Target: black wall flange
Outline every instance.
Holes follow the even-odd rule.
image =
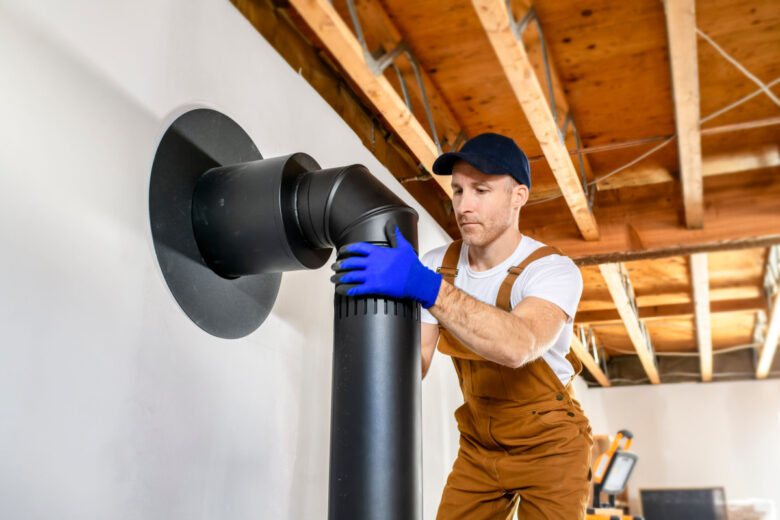
[[[153,240],[164,278],[180,306],[193,321],[209,333],[222,338],[239,338],[256,330],[269,314],[278,293],[282,271],[322,268],[333,249],[359,240],[389,246],[388,231],[398,227],[416,250],[418,215],[359,164],[322,170],[313,158],[302,153],[264,160],[245,132],[231,119],[213,110],[199,109],[184,114],[173,123],[162,138],[152,168],[149,203]],[[420,305],[406,300],[334,295],[334,339],[329,506],[329,519],[403,520],[422,518],[420,408]]]

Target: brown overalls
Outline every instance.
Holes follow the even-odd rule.
[[[460,433],[460,449],[444,490],[437,516],[438,520],[511,519],[516,507],[519,520],[584,520],[590,479],[590,464],[592,440],[590,425],[574,395],[570,382],[565,388],[556,374],[541,357],[515,370],[487,360],[468,349],[441,325],[437,349],[452,357],[465,402],[455,413]],[[531,254],[518,266],[511,268],[499,291],[495,306],[511,312],[510,297],[513,283],[527,265],[541,257],[560,253],[552,247],[542,247]],[[439,271],[447,282],[454,284],[462,240],[450,244]],[[571,351],[566,356],[577,374],[582,370],[582,364]]]

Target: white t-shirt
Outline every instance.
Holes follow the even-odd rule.
[[[574,373],[574,369],[565,357],[569,351],[573,328],[573,318],[576,312],[583,286],[582,278],[579,269],[568,257],[555,254],[541,258],[528,265],[514,283],[511,294],[511,307],[513,308],[525,297],[532,296],[547,300],[558,306],[568,315],[569,319],[554,343],[542,356],[559,378],[564,386],[569,382]],[[508,269],[521,263],[531,253],[545,244],[524,235],[515,251],[500,264],[486,271],[477,272],[471,269],[468,259],[468,244],[463,244],[458,262],[458,274],[454,282],[455,286],[483,303],[495,305],[500,286],[507,275]],[[440,266],[449,244],[426,253],[421,260],[423,264],[434,270]],[[423,323],[438,324],[437,320],[427,309],[422,309],[421,319]]]

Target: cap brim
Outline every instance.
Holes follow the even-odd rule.
[[[465,161],[478,170],[486,174],[499,175],[509,175],[509,172],[490,161],[479,155],[475,154],[460,152],[447,152],[438,157],[434,163],[432,168],[434,173],[440,175],[451,175],[453,167],[456,161],[461,160]]]

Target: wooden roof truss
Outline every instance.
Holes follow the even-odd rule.
[[[550,166],[582,237],[588,240],[597,240],[599,236],[598,226],[592,212],[592,197],[590,203],[586,194],[587,184],[584,173],[584,163],[580,154],[582,183],[565,145],[566,129],[560,129],[549,58],[544,41],[544,37],[534,8],[530,8],[518,23],[514,18],[510,0],[472,0],[473,5],[514,92]],[[522,37],[524,30],[533,22],[537,28],[544,68],[544,74],[548,93],[546,97],[524,45]],[[566,116],[565,128],[570,123],[575,137],[579,139],[570,111]]]
[[[358,38],[352,33],[332,4],[326,0],[289,0],[292,5],[355,83],[384,116],[388,123],[415,155],[427,172],[431,172],[433,163],[441,150],[422,77],[416,60],[406,45],[401,41],[388,52],[375,59],[369,51],[352,0],[348,0]],[[402,99],[382,72],[403,54],[410,58],[423,96],[432,136],[428,134],[411,109],[408,94]],[[452,193],[448,179],[431,174],[450,197]]]
[[[719,0],[713,3],[679,0],[594,3],[586,8],[573,0],[418,0],[230,0],[282,55],[332,105],[374,154],[453,238],[458,238],[448,179],[432,175],[432,163],[441,151],[457,150],[469,136],[490,130],[509,135],[528,153],[535,179],[530,201],[522,210],[521,231],[562,250],[580,266],[586,285],[575,321],[580,331],[571,346],[586,367],[589,384],[609,385],[774,376],[780,374],[776,351],[780,328],[777,251],[780,240],[780,106],[778,46],[780,42],[780,4],[763,0]]]
[[[599,348],[597,344],[595,335],[592,327],[587,327],[587,336],[585,332],[585,327],[579,326],[579,336],[573,334],[572,338],[571,349],[580,360],[588,371],[602,387],[607,387],[611,386],[608,375],[606,364],[601,361],[605,359],[599,353]]]

